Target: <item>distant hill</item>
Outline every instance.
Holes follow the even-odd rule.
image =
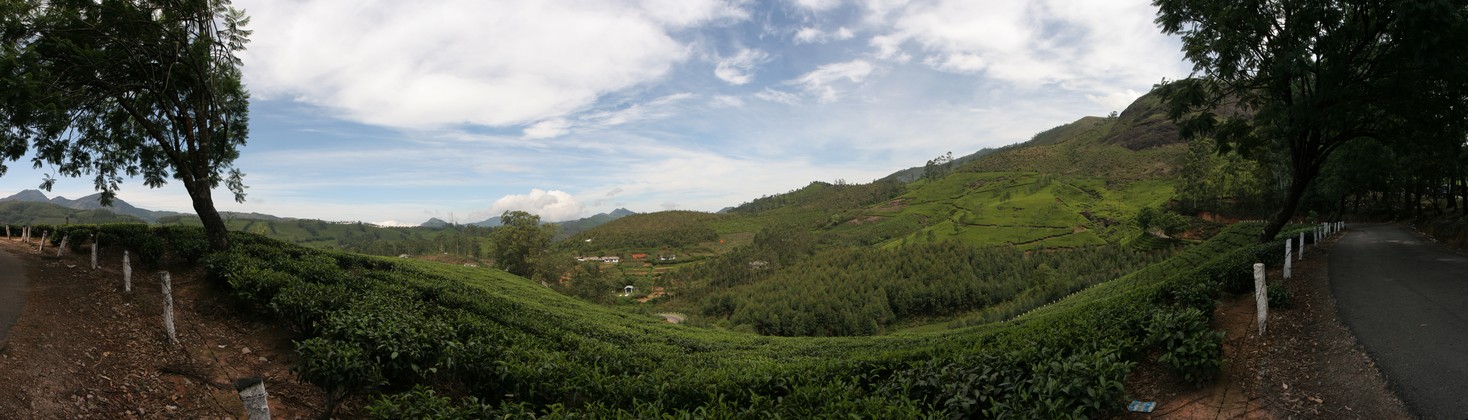
[[[423,223],[419,225],[419,227],[430,228],[441,228],[450,226],[451,224],[443,220],[434,217]]]
[[[111,213],[130,216],[134,217],[148,223],[156,223],[159,218],[179,215],[183,213],[167,211],[154,211],[138,208],[120,199],[114,199],[111,206],[103,206],[100,202],[101,194],[97,193],[73,200],[60,196],[49,198],[42,192],[37,190],[25,190],[8,197],[0,199],[0,203],[7,202],[32,202],[47,203],[74,210],[106,210]]]
[[[1158,98],[1151,93],[1137,100],[1116,117],[1085,117],[1037,134],[1030,141],[997,149],[992,153],[960,167],[957,171],[976,172],[1004,172],[1029,171],[1071,176],[1103,177],[1114,182],[1172,178],[1182,165],[1188,144],[1178,136],[1178,130],[1167,118]]]
[[[559,222],[561,229],[559,236],[563,238],[571,236],[581,232],[595,228],[625,217],[639,214],[624,208],[619,208],[609,213],[600,213],[593,216],[572,221]]]
[[[142,219],[132,216],[116,214],[104,209],[90,210],[81,210],[65,207],[47,202],[41,202],[13,200],[9,201],[0,201],[0,223],[15,225],[52,224],[56,225],[69,224],[137,223],[145,223]]]

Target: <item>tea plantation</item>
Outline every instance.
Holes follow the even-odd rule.
[[[297,335],[298,375],[326,389],[334,400],[356,395],[371,401],[365,411],[380,418],[590,417],[868,417],[891,418],[959,417],[1093,417],[1115,412],[1126,399],[1122,383],[1141,355],[1155,347],[1182,377],[1202,381],[1218,372],[1220,335],[1206,328],[1216,292],[1248,282],[1250,264],[1283,254],[1275,245],[1253,245],[1261,225],[1240,223],[1179,255],[1010,320],[936,332],[851,338],[771,337],[668,324],[659,319],[592,304],[552,292],[539,284],[497,270],[320,251],[245,233],[234,233],[232,252],[205,256],[202,232],[194,228],[111,225],[52,228],[75,237],[92,233],[133,250],[145,264],[165,259],[202,261],[211,277],[228,286],[242,305],[270,316]]]

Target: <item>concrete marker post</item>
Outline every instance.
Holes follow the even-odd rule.
[[[1265,267],[1263,263],[1255,263],[1254,268],[1255,286],[1256,290],[1255,292],[1257,312],[1258,332],[1260,336],[1264,335],[1266,331],[1266,326],[1268,307],[1265,279]]]
[[[125,249],[123,259],[123,264],[122,271],[123,269],[124,289],[125,292],[130,292],[131,288],[131,278],[132,270],[130,264],[128,252]]]
[[[46,243],[48,239],[49,232],[43,232],[41,239],[39,242],[37,252],[38,253],[42,252]]]
[[[234,384],[244,407],[247,413],[247,418],[251,420],[270,420],[270,416],[267,393],[261,377],[256,376],[237,380]]]
[[[1283,278],[1287,279],[1291,278],[1292,258],[1292,239],[1286,239],[1284,243],[1285,247],[1285,251],[1283,269]]]
[[[69,235],[63,236],[63,238],[58,248],[57,247],[56,257],[61,257],[64,251],[67,247],[69,240]]]
[[[1303,261],[1303,257],[1305,249],[1305,235],[1302,231],[1299,236],[1299,252],[1297,257],[1297,261]]]
[[[93,270],[98,270],[98,257],[99,239],[94,233],[91,249],[91,266]]]
[[[164,312],[163,317],[164,327],[170,342],[176,346],[178,343],[174,322],[173,305],[173,299],[171,289],[171,279],[170,274],[166,271],[160,272],[161,278],[161,285],[164,301]]]

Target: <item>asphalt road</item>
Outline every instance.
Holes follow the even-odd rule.
[[[1378,224],[1374,225],[1351,225],[1330,253],[1329,268],[1332,290],[1342,322],[1349,327],[1374,360],[1392,388],[1415,415],[1425,419],[1468,419],[1468,257],[1438,243],[1428,241],[1397,225]]]
[[[0,341],[4,341],[8,335],[8,331],[18,318],[24,308],[27,291],[27,281],[23,264],[21,260],[5,251],[0,251]]]

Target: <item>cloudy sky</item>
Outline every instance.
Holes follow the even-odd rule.
[[[246,83],[252,94],[251,137],[236,165],[247,174],[248,202],[237,205],[221,195],[220,209],[330,220],[414,225],[434,216],[467,224],[510,210],[530,210],[549,220],[575,219],[623,207],[640,212],[680,209],[711,211],[819,181],[867,182],[950,151],[957,155],[1026,140],[1036,132],[1086,116],[1119,111],[1159,80],[1187,75],[1178,40],[1159,34],[1149,0],[770,0],[508,0],[504,1],[234,0],[251,17],[252,41],[243,57]],[[125,183],[119,197],[139,207],[193,212],[180,184],[151,191],[136,179]],[[0,180],[0,195],[35,187],[49,168],[31,171],[23,160]],[[90,179],[61,179],[53,193],[73,198],[92,193]]]

